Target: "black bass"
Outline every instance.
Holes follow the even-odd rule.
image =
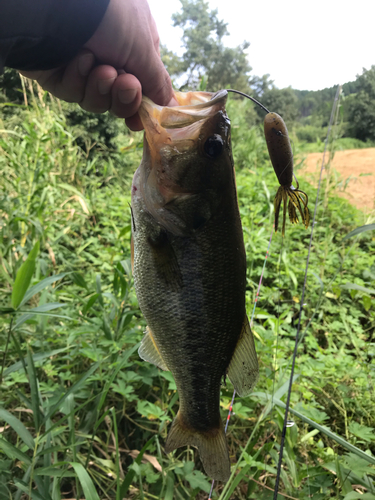
[[[144,96],[139,112],[145,131],[143,159],[134,176],[132,190],[134,283],[140,307],[148,323],[147,330],[138,353],[142,358],[173,374],[179,394],[180,408],[168,434],[165,449],[168,453],[181,446],[190,445],[197,447],[206,473],[216,480],[226,481],[230,474],[230,462],[224,429],[220,414],[220,388],[222,380],[227,374],[240,396],[250,394],[258,378],[258,363],[253,339],[245,309],[246,261],[241,222],[239,213],[231,148],[230,123],[225,111],[227,92],[221,91],[215,94],[203,92],[175,93],[180,106],[171,108],[158,106]]]

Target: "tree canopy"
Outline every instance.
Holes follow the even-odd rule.
[[[347,119],[349,123],[349,131],[352,136],[364,141],[369,140],[375,141],[375,64],[368,70],[364,69],[362,75],[358,76],[356,83],[356,87],[357,93],[351,97],[346,107],[347,109]]]
[[[208,77],[207,85],[211,92],[229,86],[244,91],[249,91],[250,72],[251,68],[247,60],[246,50],[250,44],[246,41],[234,48],[226,47],[223,42],[223,38],[228,34],[227,23],[219,19],[217,9],[210,10],[207,2],[203,0],[180,0],[182,7],[181,11],[172,15],[173,25],[182,29],[183,33],[182,39],[184,54],[180,57],[163,47],[162,52],[163,61],[172,77],[184,76],[185,81],[181,84],[181,89],[184,90],[196,88],[204,74]]]

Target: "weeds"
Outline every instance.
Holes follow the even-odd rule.
[[[206,498],[210,485],[192,448],[181,448],[168,457],[162,451],[167,429],[177,410],[178,397],[172,375],[140,360],[136,352],[145,326],[132,285],[130,258],[130,183],[141,154],[141,135],[121,135],[121,150],[110,152],[97,146],[93,154],[77,145],[77,130],[68,125],[57,105],[43,97],[45,105],[18,110],[17,120],[2,122],[0,136],[0,327],[2,376],[0,418],[0,499],[116,498],[165,499]],[[326,202],[320,201],[302,324],[304,338],[299,350],[291,404],[294,423],[287,431],[285,461],[281,477],[281,493],[286,498],[324,500],[333,497],[347,500],[375,498],[375,410],[374,381],[375,263],[373,219],[367,219],[344,200],[331,197],[328,186]],[[274,237],[254,324],[261,375],[255,394],[235,401],[228,437],[233,468],[230,482],[215,489],[216,499],[272,499],[287,385],[309,234],[302,227],[287,225],[284,244],[279,233]],[[274,196],[278,184],[267,157],[265,142],[260,129],[247,127],[246,106],[233,100],[229,105],[240,208],[248,261],[247,304],[251,311],[272,225]],[[233,392],[229,383],[222,391],[223,421]],[[369,228],[344,239],[353,229],[366,224]],[[314,189],[309,188],[309,197],[314,200]]]

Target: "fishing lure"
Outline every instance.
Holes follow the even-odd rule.
[[[236,93],[245,97],[251,100],[263,109],[267,114],[264,120],[264,132],[271,162],[280,184],[274,200],[275,218],[275,232],[277,232],[281,205],[283,202],[283,213],[282,236],[285,235],[286,216],[287,204],[290,221],[294,224],[299,222],[297,209],[307,230],[310,220],[310,216],[308,206],[308,195],[303,191],[299,189],[299,184],[293,172],[293,155],[286,125],[281,116],[276,113],[271,112],[261,103],[252,97],[242,92],[228,88],[228,92]],[[296,189],[293,185],[293,176],[296,182]]]
[[[274,200],[275,218],[275,233],[278,229],[279,211],[283,202],[283,213],[282,236],[285,234],[286,215],[287,203],[290,222],[294,224],[299,222],[297,214],[297,209],[300,214],[306,229],[309,226],[310,216],[308,208],[308,195],[303,191],[299,189],[299,184],[293,173],[293,155],[287,129],[283,119],[277,114],[272,112],[267,114],[264,120],[264,131],[271,162],[280,184]],[[295,178],[297,187],[292,186],[293,178]]]

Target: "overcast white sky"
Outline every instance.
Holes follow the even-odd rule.
[[[229,37],[224,38],[224,43],[228,46],[236,46],[246,40],[251,44],[247,52],[253,75],[261,76],[268,73],[278,88],[289,86],[302,90],[316,90],[353,80],[361,73],[364,66],[368,70],[375,62],[375,0],[342,1],[334,0],[208,0],[210,7],[218,9],[219,18],[228,23]],[[148,0],[159,31],[160,39],[169,49],[181,53],[180,29],[172,27],[171,14],[181,9],[180,0]]]

